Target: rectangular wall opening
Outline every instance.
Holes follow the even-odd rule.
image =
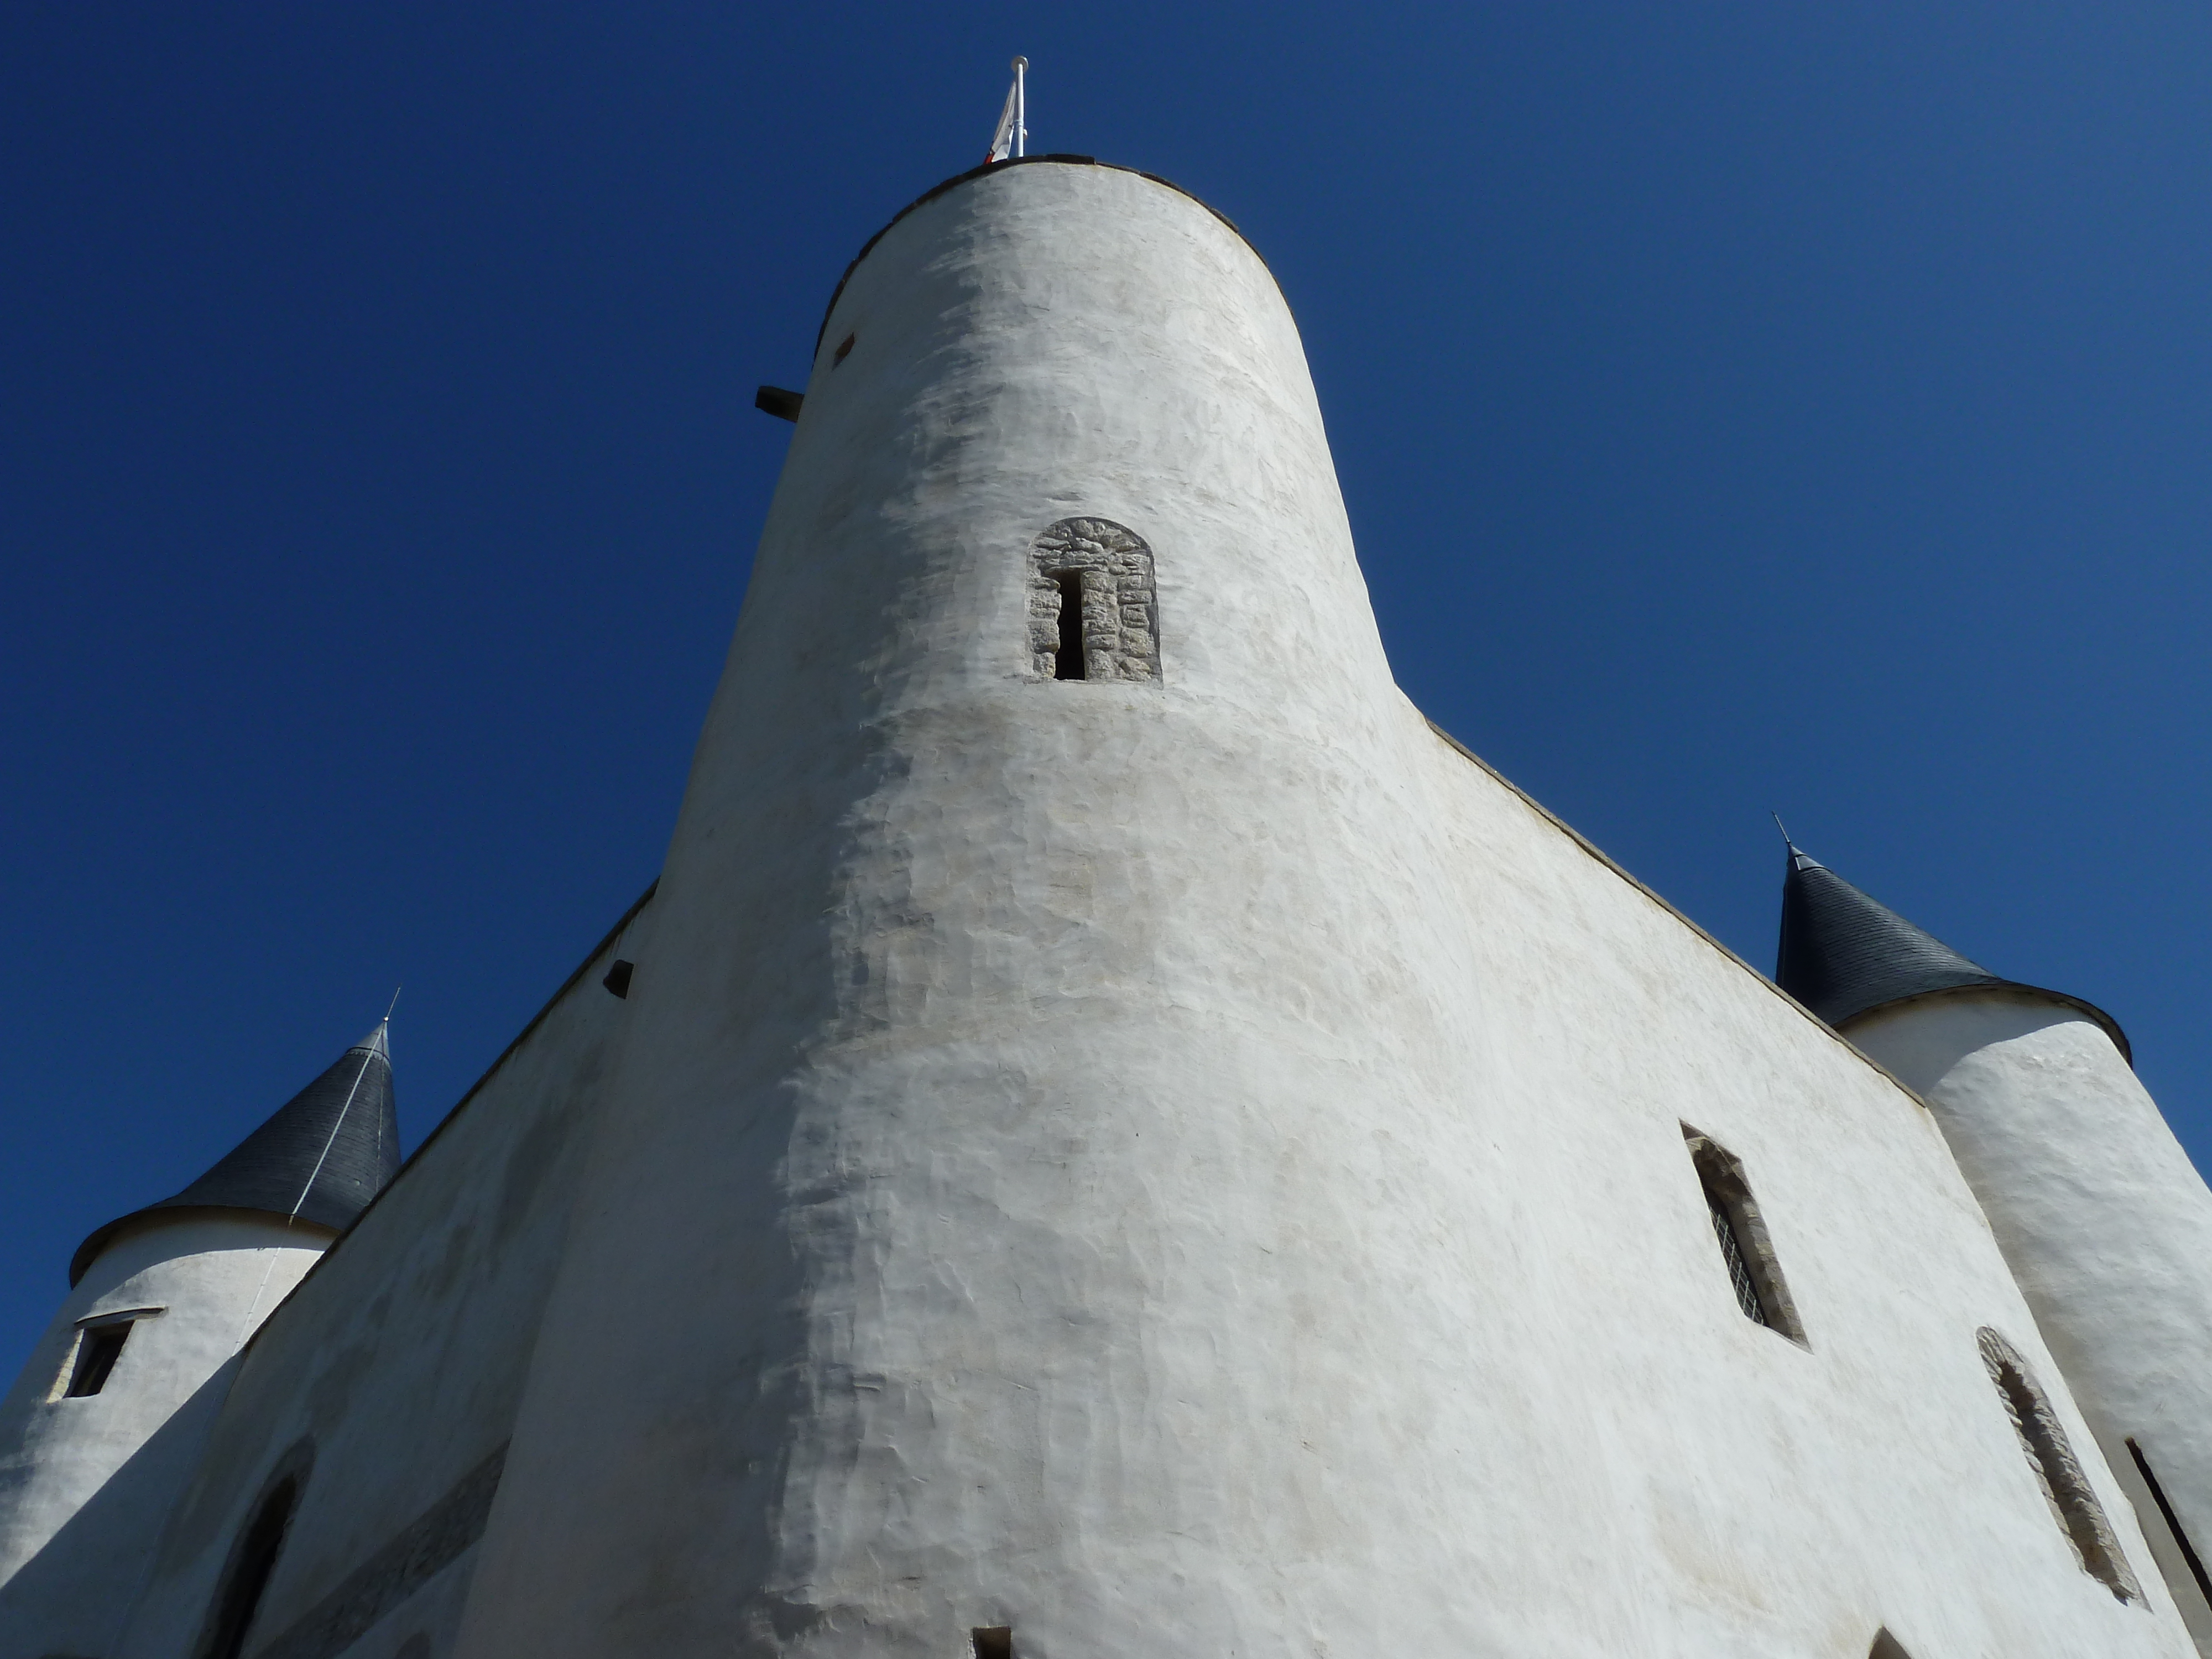
[[[112,1374],[130,1334],[133,1322],[125,1320],[90,1327],[81,1332],[65,1397],[74,1398],[94,1395],[101,1392]]]
[[[971,1631],[974,1659],[1012,1659],[1013,1653],[1011,1626],[976,1627]]]
[[[1058,573],[1052,578],[1060,594],[1054,677],[1058,680],[1083,680],[1087,678],[1085,647],[1082,573],[1072,570]]]

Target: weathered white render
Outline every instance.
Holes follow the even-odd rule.
[[[47,1636],[0,1595],[0,1659],[1157,1659],[1159,1655],[1466,1655],[1471,1659],[2082,1659],[2195,1652],[2124,1481],[2068,1393],[2087,1327],[2038,1325],[2055,1301],[1991,1231],[1976,1155],[1884,1071],[1428,725],[1394,685],[1366,598],[1297,328],[1267,268],[1225,220],[1146,175],[1051,156],[968,174],[915,204],[863,252],[835,301],[660,881],[222,1372],[195,1468],[110,1635]],[[2181,1471],[2203,1448],[2169,1416],[2112,1419]],[[284,1522],[264,1589],[237,1601],[258,1518]],[[2049,1101],[2051,1123],[2075,1133],[2121,1091],[2092,1067],[2097,1094]],[[221,1613],[243,1604],[252,1620],[225,1650]],[[2011,1409],[1984,1354],[2015,1367]]]
[[[2133,1500],[2158,1561],[2202,1646],[2212,1652],[2212,1615],[2197,1578],[2157,1499],[2172,1508],[2182,1537],[2212,1543],[2212,1194],[2106,1030],[2077,1006],[2022,987],[1953,990],[1880,1009],[1848,1027],[1850,1037],[1927,1099],[1984,1207],[2039,1323],[2113,1471]]]
[[[221,1407],[233,1358],[261,1321],[293,1289],[333,1236],[327,1229],[270,1218],[185,1212],[178,1219],[128,1232],[97,1258],[59,1310],[0,1408],[0,1626],[5,1655],[105,1655],[119,1638],[127,1591],[147,1570],[164,1518],[199,1466],[207,1427]],[[88,1397],[67,1397],[82,1345],[92,1333],[128,1323],[128,1334],[103,1389]]]

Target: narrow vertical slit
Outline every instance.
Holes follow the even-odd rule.
[[[1079,518],[1060,520],[1037,537],[1028,551],[1020,617],[1023,678],[1114,684],[1160,684],[1163,678],[1155,564],[1152,550],[1127,527],[1101,519]]]
[[[2212,1581],[2181,1524],[2178,1516],[2149,1465],[2143,1451],[2133,1437],[2128,1437],[2124,1443],[2169,1531],[2179,1547],[2200,1591],[2209,1606],[2212,1606]]]
[[[1056,574],[1053,579],[1060,592],[1059,638],[1054,678],[1060,680],[1085,680],[1087,677],[1085,651],[1082,578],[1079,571],[1067,571]]]

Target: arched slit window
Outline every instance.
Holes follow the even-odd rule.
[[[1143,539],[1123,526],[1103,519],[1082,518],[1059,520],[1036,539],[1030,554],[1028,643],[1032,672],[1042,679],[1158,683],[1161,678],[1153,554]]]
[[[1684,1124],[1681,1128],[1702,1189],[1715,1239],[1741,1310],[1754,1322],[1767,1327],[1802,1346],[1809,1346],[1762,1218],[1739,1159],[1700,1133]]]
[[[200,1654],[203,1659],[240,1659],[279,1557],[297,1504],[305,1471],[296,1469],[280,1477],[265,1492],[233,1548]]]
[[[2138,1599],[2141,1593],[2104,1511],[2071,1449],[2064,1430],[2019,1352],[1996,1331],[1984,1327],[1978,1334],[1979,1349],[2026,1459],[2045,1498],[2081,1566],[2124,1602]]]

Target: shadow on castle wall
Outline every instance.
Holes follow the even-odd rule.
[[[235,1356],[214,1372],[0,1589],[0,1651],[55,1659],[114,1653],[122,1639],[129,1617],[150,1574],[171,1515],[196,1473],[205,1443],[237,1368]]]

